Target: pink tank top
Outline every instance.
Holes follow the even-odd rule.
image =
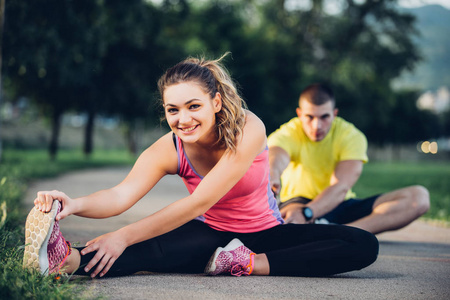
[[[271,228],[284,222],[279,211],[274,197],[270,187],[269,177],[268,148],[267,148],[257,156],[249,169],[243,177],[233,188],[202,216],[195,218],[204,222],[216,230],[244,233],[255,232]],[[178,158],[178,169],[177,173],[183,180],[189,192],[192,193],[204,177],[198,175],[192,166],[183,148],[181,140],[177,137],[176,142]]]

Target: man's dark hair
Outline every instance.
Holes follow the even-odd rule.
[[[334,94],[332,90],[328,85],[321,83],[315,83],[308,86],[301,92],[299,101],[300,103],[300,100],[305,100],[312,104],[317,105],[321,105],[327,103],[328,101],[332,101],[334,107],[335,101]]]

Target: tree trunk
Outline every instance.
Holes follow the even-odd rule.
[[[137,144],[135,132],[134,123],[133,121],[128,121],[130,122],[126,122],[125,129],[125,135],[129,152],[133,155],[136,156],[137,152]]]
[[[93,135],[94,127],[95,115],[97,115],[93,112],[89,112],[88,114],[88,118],[87,123],[85,128],[84,143],[84,147],[83,151],[86,158],[90,157],[93,151]]]
[[[127,143],[128,149],[131,154],[135,156],[139,156],[138,155],[141,150],[141,144],[142,146],[141,140],[144,130],[144,123],[142,119],[136,119],[129,121],[125,122],[125,136]]]
[[[62,111],[56,109],[53,111],[52,120],[52,127],[51,138],[49,146],[49,152],[50,158],[53,162],[56,159],[59,146],[59,137],[61,125]]]

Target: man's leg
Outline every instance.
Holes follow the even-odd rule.
[[[427,189],[421,186],[416,185],[403,188],[382,195],[374,202],[372,214],[348,224],[346,225],[360,228],[375,234],[386,231],[399,229],[407,225],[427,212],[429,208],[429,194]]]

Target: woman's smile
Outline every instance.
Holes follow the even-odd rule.
[[[187,127],[179,127],[179,131],[180,130],[185,133],[190,133],[194,131],[199,125],[193,125],[195,126]]]

